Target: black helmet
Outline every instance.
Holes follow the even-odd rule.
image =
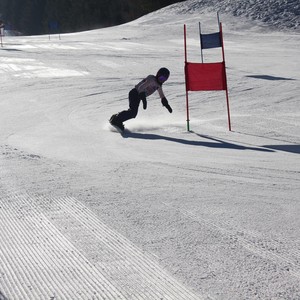
[[[163,83],[169,78],[170,72],[167,68],[163,67],[159,69],[156,75],[156,77],[159,83],[161,84]]]

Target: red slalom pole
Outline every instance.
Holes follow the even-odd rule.
[[[228,123],[229,131],[231,131],[231,122],[230,113],[229,100],[228,91],[227,80],[226,71],[225,58],[224,45],[223,40],[222,23],[218,23],[220,24],[220,34],[221,38],[222,52],[224,67],[224,72],[226,87],[226,97],[227,107]]]
[[[186,26],[184,23],[184,43],[185,61],[185,75],[186,93],[186,104],[187,126],[187,131],[190,131],[189,118],[189,107],[188,90],[188,86],[187,69],[187,53],[186,36]]]

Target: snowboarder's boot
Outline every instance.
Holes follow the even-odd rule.
[[[109,121],[111,125],[113,125],[115,127],[119,128],[121,132],[123,132],[125,128],[123,124],[123,123],[118,120],[118,114],[113,114],[115,115],[112,115]]]

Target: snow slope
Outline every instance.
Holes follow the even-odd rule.
[[[241,13],[239,17],[232,17],[233,10],[220,14],[223,24],[233,132],[228,132],[224,92],[190,93],[191,132],[186,132],[183,44],[183,23],[187,24],[189,61],[200,61],[198,27],[199,20],[205,33],[217,31],[216,12],[206,3],[192,0],[165,8],[125,25],[87,32],[63,35],[60,41],[57,36],[5,37],[0,59],[1,88],[0,111],[0,299],[263,299],[300,299],[300,223],[299,219],[300,165],[299,49],[300,37],[296,28],[286,24],[283,14],[278,14],[281,32],[244,17],[245,1],[234,1],[236,9]],[[163,88],[173,109],[173,115],[162,107],[157,95],[150,96],[146,112],[141,109],[137,118],[125,124],[131,132],[124,138],[111,130],[107,122],[110,115],[126,108],[128,91],[144,76],[156,72],[161,65],[171,69],[171,77]],[[204,52],[206,61],[221,60],[219,49]],[[246,1],[253,4],[252,9],[259,9],[262,1]],[[216,7],[234,2],[221,0]],[[269,10],[280,11],[280,6],[270,6]],[[286,2],[282,2],[282,10],[291,2]]]
[[[261,26],[265,25],[274,29],[280,30],[293,29],[299,32],[300,20],[300,4],[298,0],[255,0],[243,1],[221,0],[223,1],[215,0],[189,0],[184,3],[182,12],[187,13],[196,12],[204,8],[210,11],[218,11],[222,13],[227,13],[233,16],[247,18],[251,20],[259,21]]]

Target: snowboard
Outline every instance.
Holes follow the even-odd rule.
[[[120,132],[118,133],[123,134],[125,130],[126,129],[123,130],[117,126],[110,123],[110,125],[114,130],[115,131]]]
[[[123,137],[127,135],[126,134],[130,133],[130,131],[128,129],[124,128],[124,130],[123,130],[117,126],[110,123],[109,123],[112,129],[111,131],[120,133]]]

